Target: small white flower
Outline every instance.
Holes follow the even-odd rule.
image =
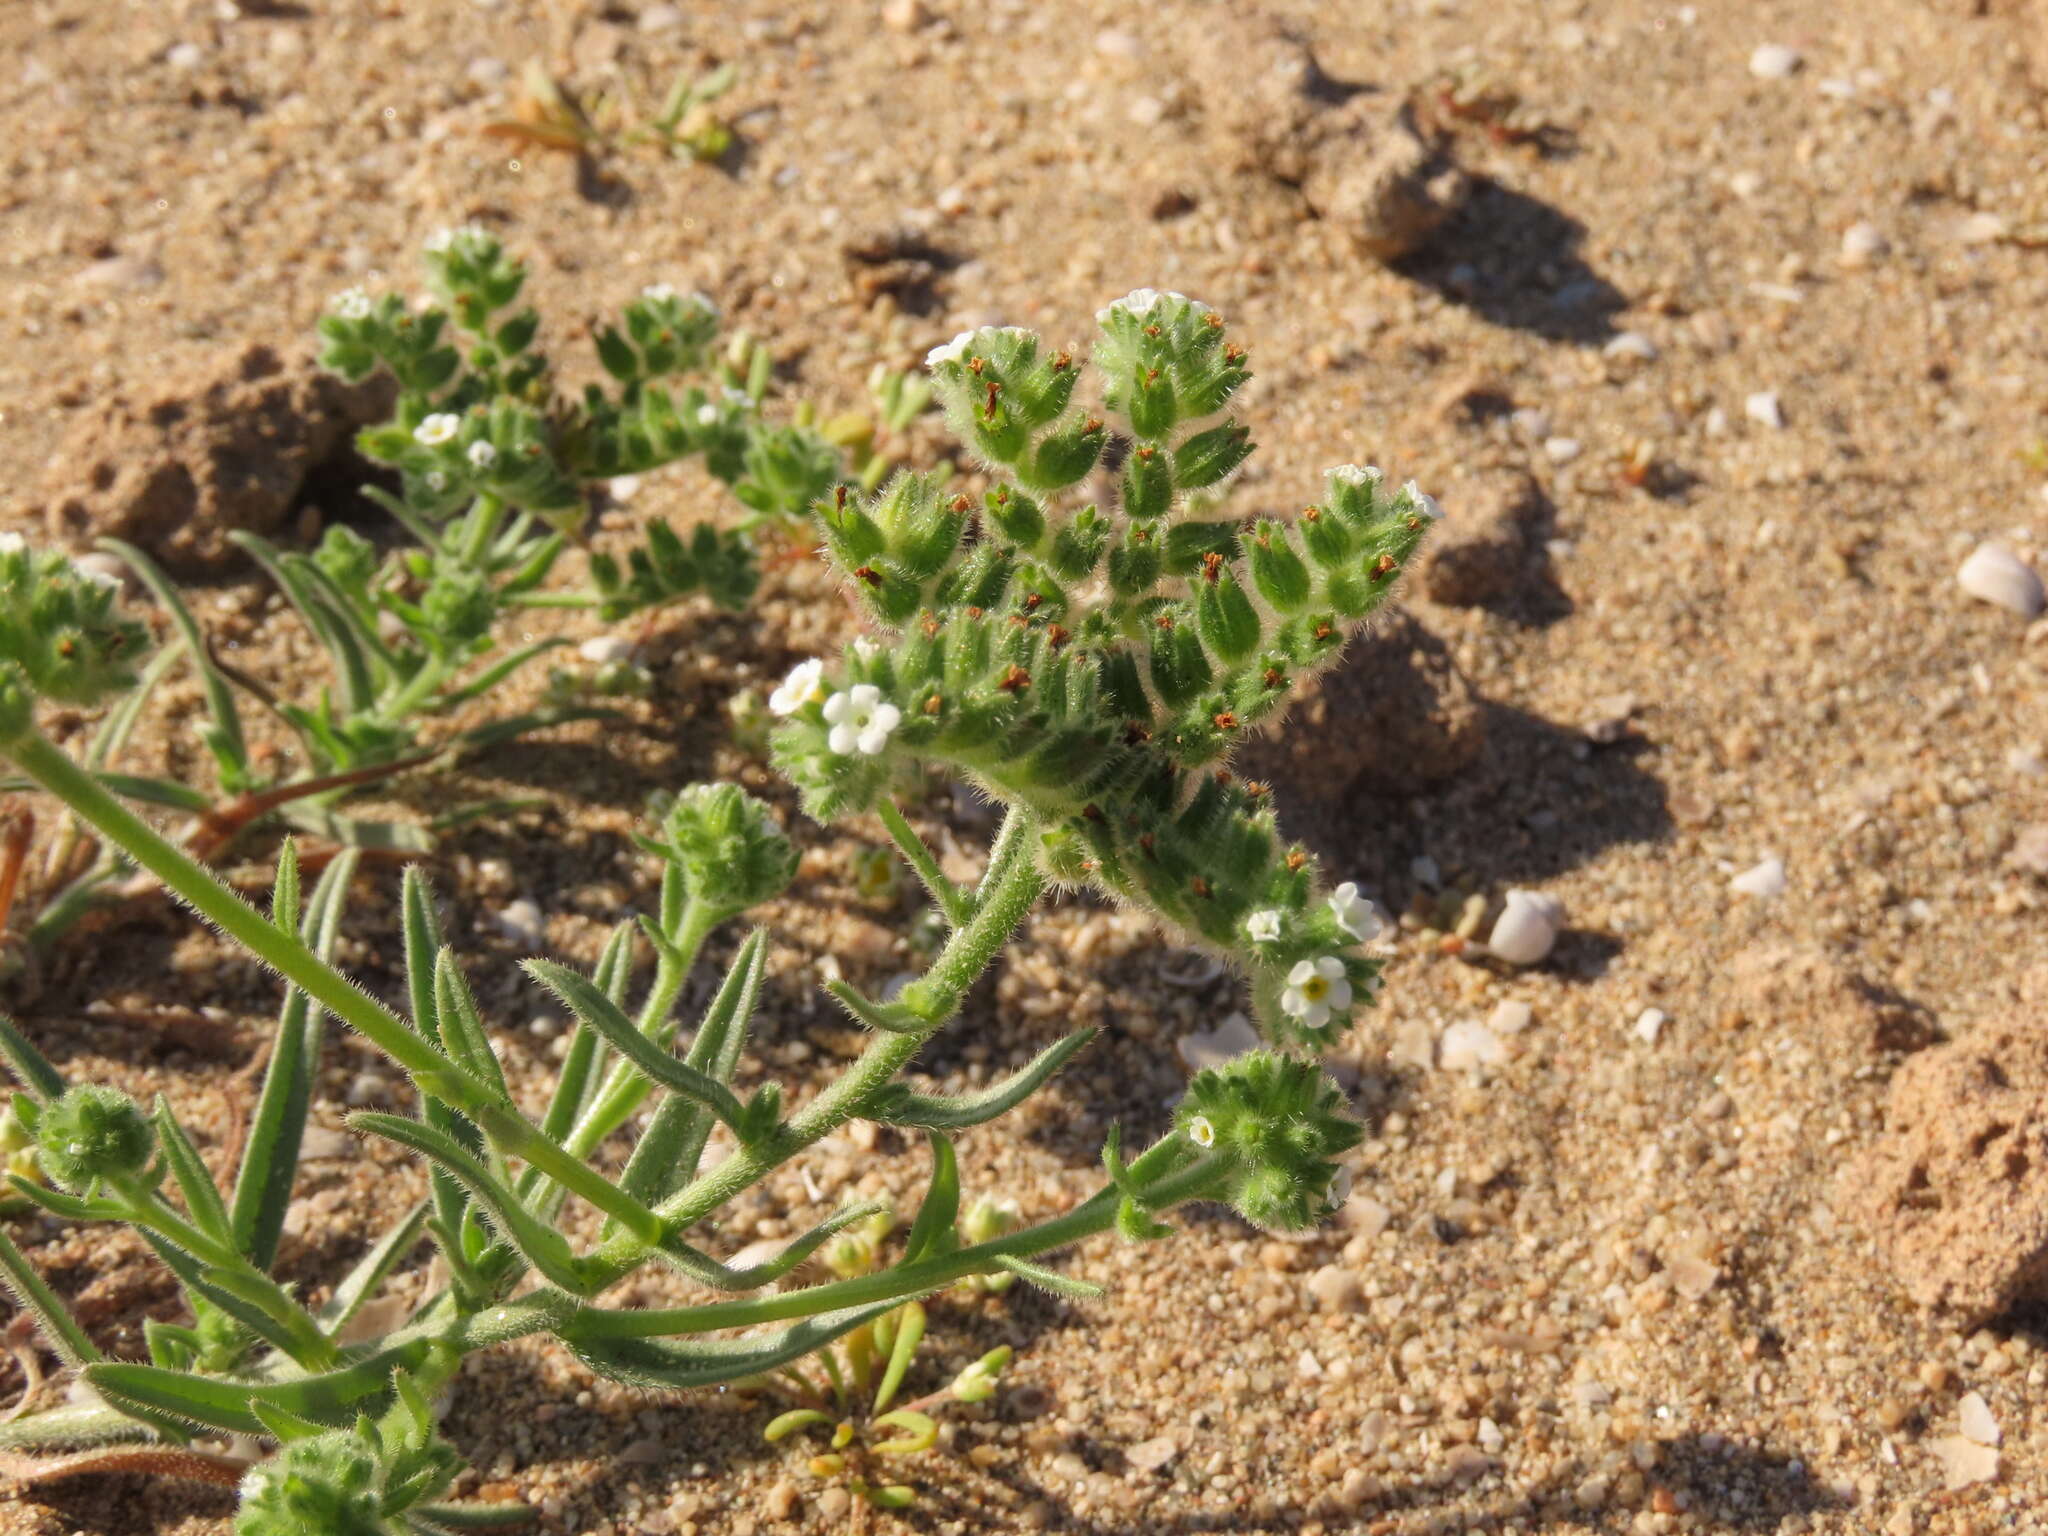
[[[1403,486],[1403,493],[1423,516],[1433,521],[1442,519],[1443,514],[1441,506],[1434,497],[1421,490],[1415,481],[1410,480]]]
[[[1246,923],[1247,934],[1256,943],[1275,943],[1281,936],[1283,915],[1279,909],[1262,909],[1251,914]]]
[[[852,642],[852,648],[856,656],[863,661],[872,661],[880,652],[880,647],[866,636],[857,636]]]
[[[815,658],[798,663],[770,696],[767,707],[777,716],[791,715],[808,703],[813,702],[822,697],[823,663]]]
[[[1199,1146],[1206,1149],[1212,1147],[1216,1139],[1216,1133],[1213,1124],[1207,1117],[1197,1115],[1191,1119],[1187,1127],[1190,1138]]]
[[[452,246],[456,236],[456,229],[445,227],[432,233],[424,243],[425,250],[431,254],[443,254]]]
[[[719,420],[719,412],[714,404],[706,403],[699,407],[697,414],[697,418],[699,425],[708,427],[714,425]]]
[[[831,751],[843,755],[877,755],[883,751],[891,734],[901,722],[901,712],[896,706],[883,700],[879,688],[871,684],[861,684],[833,695],[824,702],[823,715],[829,725],[828,746]]]
[[[0,532],[0,556],[7,556],[26,552],[26,541],[22,535],[10,531]]]
[[[1162,300],[1175,302],[1187,307],[1197,316],[1211,313],[1210,306],[1174,291],[1160,291],[1145,286],[1134,290],[1097,313],[1097,323],[1108,324],[1114,312],[1122,311],[1138,319],[1151,312]]]
[[[447,486],[447,475],[438,469],[429,471],[424,478],[429,489],[437,493],[445,490]]]
[[[1328,479],[1351,486],[1368,487],[1376,486],[1383,478],[1383,472],[1376,467],[1347,464],[1332,467],[1325,472]]]
[[[935,369],[942,363],[963,361],[968,346],[974,338],[976,332],[970,330],[959,333],[948,342],[933,348],[926,354],[925,365],[928,370]]]
[[[1341,1164],[1335,1168],[1325,1192],[1325,1203],[1333,1209],[1340,1207],[1348,1200],[1353,1189],[1354,1177],[1349,1167]]]
[[[73,573],[80,579],[107,589],[118,591],[122,585],[120,579],[109,571],[74,562],[71,566]]]
[[[1344,882],[1335,889],[1328,899],[1328,906],[1339,928],[1358,942],[1370,942],[1381,933],[1382,924],[1370,900],[1360,896],[1356,882]]]
[[[1346,977],[1343,962],[1335,956],[1324,956],[1314,960],[1302,960],[1290,971],[1281,1001],[1282,1010],[1310,1029],[1320,1029],[1335,1014],[1348,1010],[1352,1000],[1352,988]]]
[[[353,321],[367,318],[372,310],[372,303],[367,293],[360,287],[352,287],[334,296],[329,306],[340,318]]]
[[[488,470],[494,463],[497,457],[497,452],[494,446],[488,441],[479,440],[469,445],[466,454],[469,463],[477,470]]]
[[[659,303],[665,303],[675,299],[676,291],[673,285],[664,282],[648,285],[642,289],[641,298]]]
[[[453,440],[459,431],[460,419],[456,414],[443,412],[429,415],[414,430],[415,441],[425,446],[439,446]]]

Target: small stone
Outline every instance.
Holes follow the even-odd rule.
[[[1646,361],[1655,360],[1659,355],[1657,347],[1649,337],[1640,332],[1632,331],[1623,331],[1611,338],[1603,348],[1603,353],[1607,358]]]
[[[1306,1288],[1321,1310],[1334,1313],[1353,1313],[1362,1309],[1362,1296],[1359,1278],[1355,1271],[1332,1263],[1317,1270],[1307,1279]]]
[[[1930,1442],[1928,1447],[1942,1466],[1946,1488],[1953,1490],[1996,1479],[1999,1467],[1999,1451],[1960,1436],[1941,1437]]]
[[[1512,425],[1523,438],[1533,441],[1540,441],[1551,436],[1552,419],[1549,413],[1538,408],[1524,407],[1513,412],[1510,418]]]
[[[1380,1497],[1383,1490],[1380,1480],[1365,1469],[1354,1466],[1348,1470],[1332,1496],[1337,1505],[1344,1510],[1354,1510]]]
[[[615,635],[599,635],[586,640],[578,646],[578,654],[584,660],[598,666],[611,665],[630,661],[634,655],[634,646],[623,637]]]
[[[2010,867],[2032,875],[2048,877],[2048,822],[2030,824],[2018,832],[2005,861]]]
[[[772,1485],[763,1497],[762,1504],[763,1512],[772,1520],[787,1521],[793,1518],[800,1506],[800,1494],[795,1484],[786,1478]]]
[[[1733,877],[1729,886],[1736,893],[1764,900],[1774,899],[1784,894],[1787,888],[1786,870],[1782,859],[1771,855]]]
[[[1386,1231],[1392,1220],[1392,1212],[1385,1204],[1368,1195],[1353,1195],[1340,1209],[1337,1220],[1346,1228],[1369,1238],[1378,1236]]]
[[[1456,1021],[1445,1029],[1438,1044],[1438,1063],[1446,1071],[1476,1071],[1488,1066],[1496,1065],[1505,1059],[1505,1049],[1500,1039],[1487,1025],[1473,1021]]]
[[[345,1094],[345,1102],[351,1107],[362,1107],[381,1102],[387,1097],[390,1087],[388,1080],[379,1074],[365,1071],[357,1074],[351,1079]]]
[[[623,504],[631,501],[638,493],[642,486],[641,477],[636,475],[620,475],[612,478],[606,482],[606,492],[613,501]]]
[[[1191,1074],[1215,1066],[1259,1048],[1262,1042],[1256,1029],[1245,1015],[1233,1011],[1214,1030],[1183,1035],[1176,1043],[1176,1051]]]
[[[921,0],[886,0],[880,11],[883,24],[891,30],[906,33],[917,31],[931,20],[930,12]]]
[[[1961,1398],[1958,1404],[1959,1431],[1963,1437],[1980,1445],[1996,1448],[2001,1442],[2001,1428],[1982,1394],[1973,1391]]]
[[[168,49],[164,57],[165,63],[174,69],[185,70],[196,68],[205,58],[204,50],[197,44],[190,42],[184,42],[174,45]]]
[[[1700,1300],[1710,1293],[1719,1280],[1721,1272],[1718,1267],[1697,1254],[1681,1251],[1668,1256],[1666,1269],[1680,1294],[1690,1300]]]
[[[545,916],[536,903],[529,899],[521,898],[508,903],[496,913],[495,919],[500,931],[517,944],[530,948],[537,948],[545,941]]]
[[[1142,57],[1146,51],[1143,39],[1134,33],[1116,29],[1104,29],[1098,33],[1095,39],[1096,51],[1106,56],[1125,59],[1136,59]]]
[[[658,34],[676,30],[684,25],[687,18],[679,6],[666,3],[657,3],[645,7],[638,15],[636,24],[641,33]]]
[[[1477,1440],[1481,1449],[1490,1456],[1498,1456],[1505,1446],[1505,1436],[1492,1418],[1481,1418],[1477,1430]]]
[[[1954,237],[1959,243],[1969,246],[1991,244],[2005,238],[2008,233],[2007,221],[1995,213],[1980,211],[1968,215],[1955,226]]]
[[[149,258],[124,255],[115,255],[92,262],[74,274],[72,281],[79,287],[118,291],[140,291],[157,286],[165,281],[166,273],[159,263]]]
[[[1583,450],[1581,442],[1574,438],[1563,436],[1553,436],[1545,439],[1543,445],[1544,454],[1555,464],[1562,465],[1567,464],[1579,457]]]
[[[1180,1446],[1172,1436],[1160,1436],[1131,1446],[1125,1453],[1126,1462],[1135,1469],[1146,1472],[1157,1472],[1169,1466],[1180,1454]]]
[[[1957,583],[1970,596],[2006,609],[2030,620],[2042,612],[2045,600],[2042,579],[2008,546],[1996,540],[1980,543],[1958,570]]]
[[[1745,169],[1733,173],[1729,179],[1729,189],[1739,197],[1747,199],[1759,192],[1765,183],[1764,177],[1758,172],[1752,169]]]
[[[1565,921],[1564,903],[1553,895],[1516,889],[1508,892],[1503,910],[1495,924],[1487,944],[1488,951],[1506,963],[1517,966],[1533,966],[1545,959],[1554,946]]]
[[[1759,79],[1778,80],[1788,78],[1801,67],[1802,57],[1798,50],[1783,44],[1767,43],[1758,46],[1752,53],[1749,62],[1749,71]]]
[[[846,1518],[851,1508],[852,1502],[851,1496],[846,1489],[836,1486],[829,1486],[819,1493],[815,1502],[818,1512],[830,1526],[835,1526]]]
[[[1879,260],[1889,252],[1889,242],[1876,225],[1867,221],[1860,221],[1851,225],[1844,231],[1841,242],[1840,261],[1846,267],[1862,267]]]
[[[1669,1017],[1663,1010],[1653,1007],[1642,1009],[1631,1027],[1636,1036],[1646,1044],[1655,1045]]]
[[[1744,413],[1749,420],[1773,430],[1781,430],[1785,425],[1785,419],[1779,397],[1775,391],[1761,391],[1750,394],[1745,400]]]
[[[1497,1035],[1510,1036],[1518,1034],[1530,1027],[1533,1020],[1533,1011],[1531,1005],[1523,1000],[1505,999],[1495,1006],[1487,1022],[1490,1029]]]

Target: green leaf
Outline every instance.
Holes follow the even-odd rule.
[[[915,1035],[929,1033],[933,1026],[928,1019],[899,1003],[877,1003],[867,998],[850,984],[842,980],[836,979],[827,982],[825,990],[857,1020],[868,1027],[885,1033]]]
[[[833,1422],[831,1416],[817,1409],[798,1408],[790,1410],[774,1418],[763,1430],[763,1439],[769,1443],[776,1443],[798,1430],[819,1425],[827,1425]]]
[[[213,800],[202,792],[174,782],[151,777],[103,770],[95,776],[108,790],[125,798],[195,814],[204,814],[215,809]]]
[[[317,1323],[331,1335],[336,1334],[376,1291],[385,1279],[407,1256],[423,1234],[430,1207],[421,1201],[367,1251],[338,1286],[316,1316]]]
[[[429,1530],[452,1531],[508,1529],[533,1523],[540,1514],[534,1507],[517,1501],[500,1501],[488,1503],[453,1503],[439,1502],[418,1504],[405,1517]]]
[[[297,940],[300,932],[301,910],[299,867],[296,842],[287,837],[280,847],[272,894],[272,922],[288,939]]]
[[[704,1072],[681,1061],[649,1040],[609,998],[587,978],[554,962],[530,958],[522,967],[567,1006],[576,1017],[603,1036],[607,1042],[643,1073],[673,1092],[695,1100],[738,1133],[744,1116],[743,1106],[729,1088]]]
[[[890,1346],[889,1358],[873,1400],[873,1410],[879,1416],[893,1401],[924,1334],[926,1326],[926,1312],[921,1302],[912,1301],[904,1306]],[[877,1417],[875,1423],[887,1422]]]
[[[910,1409],[904,1409],[880,1415],[870,1421],[870,1427],[902,1428],[910,1432],[907,1437],[872,1444],[869,1449],[878,1454],[889,1455],[917,1454],[932,1447],[938,1439],[938,1425],[929,1415]],[[893,1489],[874,1490],[885,1494],[892,1493]]]
[[[983,1090],[962,1096],[931,1096],[915,1093],[902,1084],[891,1084],[869,1111],[870,1119],[904,1127],[955,1130],[982,1124],[1003,1114],[1037,1091],[1077,1052],[1094,1038],[1093,1028],[1076,1031],[1049,1046],[1017,1073]]]
[[[873,1321],[901,1304],[899,1298],[821,1313],[779,1329],[734,1339],[676,1341],[645,1338],[586,1338],[576,1335],[573,1320],[565,1327],[564,1342],[592,1370],[611,1379],[653,1390],[683,1390],[714,1385],[765,1372],[813,1353],[860,1325]]]
[[[159,1093],[153,1108],[153,1117],[165,1160],[178,1186],[193,1224],[209,1237],[227,1246],[232,1242],[228,1212],[215,1181],[184,1130],[173,1115],[167,1099]]]
[[[825,1242],[849,1226],[888,1210],[877,1201],[852,1204],[822,1221],[769,1260],[743,1269],[734,1269],[675,1239],[661,1249],[662,1256],[675,1261],[678,1269],[712,1288],[734,1292],[758,1289],[772,1283],[795,1270]]]
[[[1099,1298],[1106,1293],[1101,1286],[1071,1277],[1008,1254],[998,1254],[992,1259],[996,1266],[1053,1294],[1070,1299],[1082,1300]]]
[[[656,1108],[621,1177],[623,1190],[650,1204],[658,1204],[695,1178],[713,1119],[696,1101],[678,1095],[664,1098]],[[729,1083],[738,1063],[765,973],[767,947],[766,934],[757,928],[747,936],[696,1032],[685,1062],[720,1083]]]
[[[443,1131],[399,1116],[360,1111],[348,1119],[354,1128],[392,1140],[425,1156],[452,1177],[482,1206],[501,1235],[539,1272],[563,1288],[579,1295],[586,1283],[567,1239],[531,1214],[512,1191],[499,1182],[484,1162]]]
[[[102,1358],[97,1348],[4,1230],[0,1230],[0,1280],[24,1311],[34,1317],[44,1339],[69,1366],[80,1367]]]
[[[451,946],[444,945],[436,955],[433,976],[435,1007],[443,1040],[450,1053],[491,1088],[498,1101],[510,1103],[510,1096],[501,1065],[482,1022],[472,992]]]
[[[950,1140],[939,1130],[929,1130],[927,1134],[931,1145],[934,1165],[932,1178],[906,1240],[905,1263],[913,1263],[938,1249],[939,1245],[952,1234],[958,1212],[960,1191],[956,1156]]]
[[[271,1312],[268,1304],[275,1299],[267,1294],[252,1294],[246,1277],[207,1263],[155,1232],[142,1228],[142,1236],[186,1289],[213,1304],[255,1335],[290,1358],[298,1359],[314,1341],[324,1350],[326,1341],[310,1339]]]
[[[206,695],[213,731],[205,737],[219,761],[222,787],[233,794],[249,786],[252,778],[240,717],[232,689],[213,660],[203,634],[174,583],[139,548],[115,538],[101,538],[96,546],[119,557],[150,590],[183,639]]]
[[[229,1228],[232,1244],[259,1268],[268,1269],[275,1257],[292,1189],[310,1104],[325,1016],[299,988],[288,988],[280,1013],[260,1095],[248,1129],[231,1207]],[[316,885],[304,920],[312,949],[323,961],[331,958],[346,894],[359,860],[353,850],[345,850],[327,865]]]
[[[0,1057],[31,1099],[40,1104],[59,1098],[65,1090],[64,1081],[56,1069],[27,1038],[7,1015],[0,1014]]]

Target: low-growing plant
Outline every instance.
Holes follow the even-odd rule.
[[[535,309],[517,306],[528,272],[489,234],[470,226],[434,236],[425,252],[429,291],[422,302],[349,290],[321,318],[322,364],[353,381],[384,369],[400,386],[391,418],[358,434],[358,449],[399,476],[399,493],[363,488],[396,521],[402,539],[388,551],[339,522],[307,553],[240,531],[231,537],[268,571],[330,659],[333,683],[311,699],[281,698],[217,654],[177,590],[139,548],[102,540],[154,594],[175,633],[89,748],[86,762],[123,796],[191,814],[185,849],[211,863],[267,818],[346,846],[425,852],[432,829],[349,816],[339,802],[371,785],[563,722],[607,715],[603,699],[645,686],[629,664],[554,671],[538,704],[434,735],[433,722],[491,698],[523,668],[569,642],[561,635],[506,645],[506,621],[531,608],[591,608],[612,623],[698,593],[729,609],[745,605],[757,586],[756,528],[783,539],[837,483],[875,485],[893,460],[868,417],[848,414],[816,430],[807,404],[781,425],[765,415],[772,356],[743,332],[719,347],[719,312],[708,298],[651,285],[595,334],[598,357],[612,382],[569,401],[557,396]],[[705,523],[682,533],[653,518],[623,557],[593,551],[586,586],[546,585],[599,484],[696,456],[750,511],[734,528]],[[116,770],[115,759],[181,652],[203,682],[206,719],[198,731],[214,762],[214,789]],[[133,870],[117,846],[88,847],[75,822],[63,824],[44,863],[51,893],[27,931],[30,949],[41,953]],[[291,772],[265,772],[241,713],[245,697],[275,713],[297,740]],[[884,436],[899,436],[930,397],[922,382],[882,371],[871,382]],[[475,812],[461,807],[437,819],[441,826]]]
[[[618,927],[589,975],[537,958],[525,968],[578,1022],[544,1114],[520,1112],[477,1003],[416,869],[402,883],[406,1006],[394,1009],[357,987],[328,961],[353,866],[331,863],[306,902],[288,843],[266,917],[157,833],[35,727],[37,699],[87,706],[132,685],[147,639],[112,597],[57,555],[9,548],[0,578],[30,592],[48,623],[0,628],[0,753],[287,982],[285,1007],[238,1178],[223,1192],[174,1118],[97,1084],[67,1084],[14,1027],[0,1033],[49,1185],[15,1174],[15,1191],[69,1221],[118,1221],[138,1229],[179,1281],[193,1321],[148,1328],[149,1363],[107,1360],[11,1242],[0,1239],[0,1269],[93,1398],[0,1425],[0,1445],[33,1446],[230,1432],[278,1443],[244,1481],[243,1532],[428,1530],[481,1523],[494,1513],[440,1503],[458,1463],[435,1435],[431,1407],[469,1353],[527,1335],[553,1335],[596,1373],[657,1392],[785,1376],[832,1423],[833,1457],[927,1438],[893,1401],[923,1299],[969,1279],[1017,1277],[1069,1298],[1099,1294],[1043,1258],[1099,1233],[1153,1241],[1181,1203],[1220,1200],[1267,1229],[1311,1227],[1343,1197],[1341,1157],[1362,1134],[1316,1059],[1378,986],[1372,911],[1352,886],[1324,887],[1312,856],[1280,838],[1269,793],[1228,773],[1227,756],[1384,601],[1435,513],[1428,498],[1347,465],[1299,518],[1240,521],[1207,515],[1253,446],[1227,409],[1248,368],[1212,310],[1143,289],[1101,312],[1089,402],[1076,358],[1019,329],[979,329],[933,351],[928,366],[957,434],[991,477],[979,498],[907,472],[871,496],[837,486],[816,509],[827,552],[872,625],[836,659],[801,663],[774,694],[774,760],[820,822],[874,816],[929,896],[945,935],[927,968],[885,999],[835,978],[826,989],[870,1034],[859,1056],[807,1100],[768,1081],[743,1098],[733,1085],[760,995],[768,938],[748,934],[683,1050],[675,1006],[709,932],[784,889],[797,854],[766,808],[729,784],[678,793],[646,847],[662,866],[659,911]],[[1004,1080],[962,1097],[926,1092],[904,1076],[1033,907],[1055,887],[1091,887],[1137,905],[1240,968],[1267,1046],[1197,1074],[1161,1137],[1128,1160],[1113,1129],[1100,1191],[1067,1212],[1021,1226],[964,1202],[952,1136],[1021,1104],[1091,1039],[1087,1029],[1060,1039]],[[409,1149],[429,1166],[432,1190],[318,1306],[272,1277],[325,1012],[367,1037],[411,1080],[417,1113],[356,1112],[351,1126]],[[758,1264],[721,1260],[717,1217],[786,1163],[855,1117],[924,1133],[934,1172],[900,1245],[821,1283],[767,1291],[842,1234],[874,1238],[874,1205],[850,1205]],[[896,801],[934,772],[971,781],[1003,809],[981,878],[969,887],[950,879]],[[344,1343],[342,1326],[425,1239],[448,1277],[390,1332]],[[614,1284],[651,1264],[730,1296],[667,1309],[604,1305]],[[1076,504],[1113,441],[1122,451],[1116,505]],[[849,1460],[823,1465],[886,1505],[906,1495]],[[560,1218],[572,1199],[604,1217],[594,1243],[572,1242]],[[1003,1362],[991,1356],[957,1379],[953,1396],[977,1396]],[[632,1001],[636,932],[656,956],[652,985]],[[629,1122],[637,1129],[621,1170],[592,1159]],[[852,1362],[882,1367],[870,1393]]]

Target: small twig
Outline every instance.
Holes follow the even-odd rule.
[[[131,1445],[106,1447],[64,1456],[36,1458],[0,1451],[0,1474],[30,1485],[66,1479],[86,1474],[130,1472],[170,1476],[231,1488],[237,1486],[253,1462],[247,1458],[167,1446]]]
[[[428,753],[311,779],[299,780],[247,794],[198,818],[185,840],[186,853],[203,862],[212,863],[250,823],[277,807],[308,796],[388,778],[433,761],[439,753]]]
[[[6,929],[34,831],[34,815],[27,807],[14,809],[7,819],[4,834],[0,834],[0,932]]]

